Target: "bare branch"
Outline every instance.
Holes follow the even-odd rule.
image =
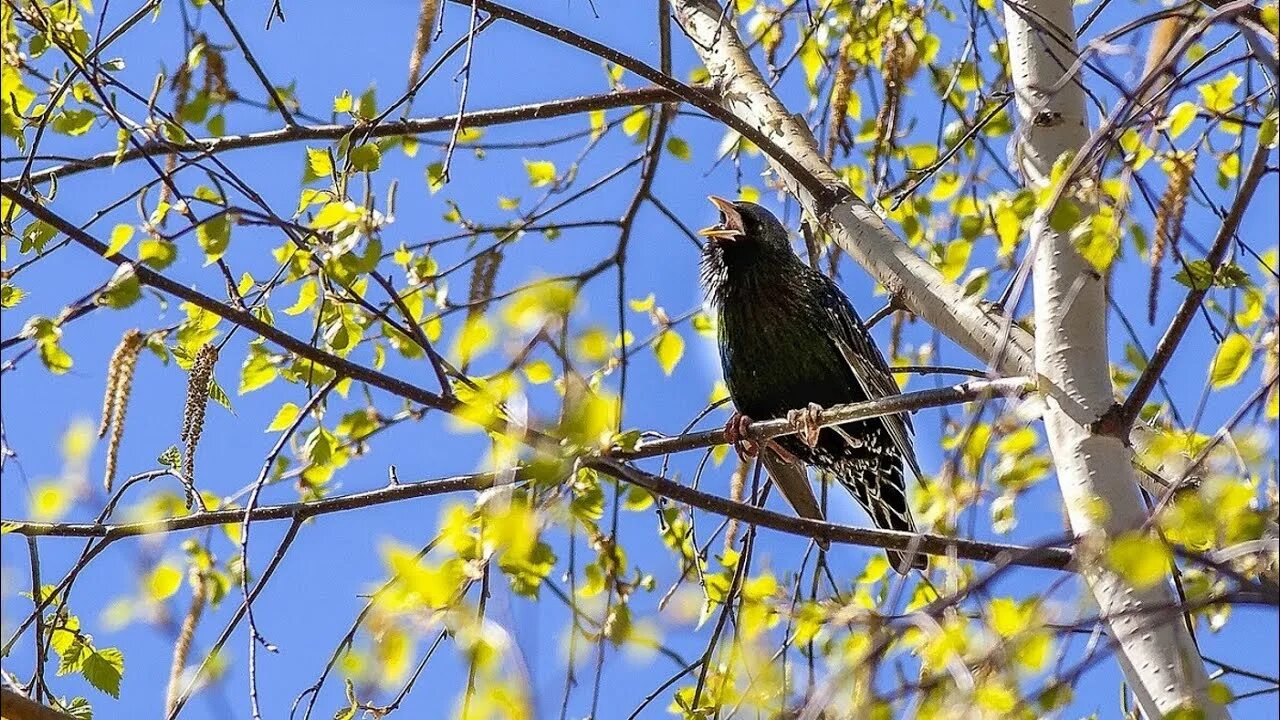
[[[363,126],[358,123],[327,125],[298,125],[270,131],[172,142],[168,140],[153,140],[121,154],[111,151],[30,173],[30,182],[35,183],[49,180],[55,177],[60,179],[89,170],[110,167],[119,162],[127,162],[155,155],[160,156],[175,152],[195,152],[202,155],[211,155],[232,150],[260,147],[300,141],[337,140]],[[466,114],[466,127],[475,128],[559,117],[595,110],[603,110],[649,103],[677,100],[676,94],[664,88],[649,87],[473,112]],[[411,119],[380,124],[364,130],[369,138],[398,136],[450,130],[457,121],[457,114],[439,117]],[[16,184],[21,177],[4,179],[5,184]]]

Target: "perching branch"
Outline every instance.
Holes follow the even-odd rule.
[[[997,396],[1020,395],[1034,388],[1032,379],[1019,377],[968,382],[951,386],[906,393],[870,401],[834,406],[819,412],[817,426],[824,427],[893,414],[962,403]],[[640,442],[633,451],[612,453],[614,458],[639,459],[726,443],[723,428]],[[762,441],[797,432],[795,427],[784,418],[753,422],[747,429],[747,436],[754,440]]]

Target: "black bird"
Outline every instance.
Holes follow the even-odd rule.
[[[906,497],[904,464],[920,475],[912,444],[910,419],[904,413],[818,429],[813,423],[815,409],[890,396],[900,391],[885,361],[847,297],[831,279],[807,266],[793,251],[786,228],[767,209],[750,202],[734,202],[710,196],[720,213],[720,223],[699,233],[708,238],[702,261],[702,283],[718,315],[719,347],[726,384],[737,411],[726,429],[731,438],[743,440],[742,427],[752,419],[789,418],[800,433],[775,439],[761,450],[761,457],[782,494],[800,516],[823,519],[801,462],[829,473],[851,493],[879,528],[916,532]],[[899,573],[928,566],[925,555],[888,551],[889,561]]]

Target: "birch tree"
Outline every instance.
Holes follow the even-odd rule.
[[[1277,204],[1276,3],[1203,1],[1159,8],[1044,0],[954,2],[749,0],[517,6],[490,0],[390,4],[4,0],[0,494],[3,499],[3,717],[15,717],[573,717],[1218,717],[1274,714],[1280,687],[1270,649],[1277,641]],[[910,411],[924,474],[911,492],[920,535],[874,529],[839,487],[813,476],[826,521],[794,517],[754,459],[726,445],[727,394],[715,359],[716,328],[696,286],[707,193],[758,201],[786,218],[799,256],[846,287],[899,377],[901,395],[821,410],[823,426]],[[882,548],[931,555],[929,570],[899,578],[883,558]],[[796,431],[784,418],[758,418],[746,431],[758,443]]]

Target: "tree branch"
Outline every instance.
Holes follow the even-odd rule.
[[[841,525],[785,515],[699,491],[638,469],[611,457],[595,457],[585,460],[583,465],[673,500],[706,511],[800,537],[822,539],[836,543],[921,552],[937,555],[953,554],[966,559],[1062,570],[1070,567],[1074,553],[1066,548],[1037,548]],[[102,538],[111,541],[129,537],[168,533],[242,522],[247,517],[252,522],[288,519],[296,522],[314,517],[411,499],[465,491],[480,491],[494,486],[499,474],[485,473],[390,485],[373,490],[306,502],[260,506],[247,513],[240,508],[205,512],[145,522],[112,524],[100,523],[51,523],[3,520],[3,532],[29,536]],[[529,479],[529,469],[517,468],[515,483]],[[509,475],[502,473],[502,482],[510,482]]]
[[[876,400],[833,406],[818,413],[817,426],[824,427],[893,414],[972,401],[1000,395],[1020,395],[1033,389],[1035,385],[1030,378],[1017,377],[994,380],[983,380],[895,395]],[[724,429],[717,429],[639,442],[634,450],[612,453],[612,458],[639,459],[726,443]],[[796,428],[784,418],[752,422],[746,429],[746,435],[757,442],[796,433]]]
[[[71,716],[39,703],[6,687],[0,689],[0,717],[4,720],[74,720]]]
[[[0,185],[0,195],[10,199],[18,206],[50,225],[76,242],[116,265],[132,264],[139,282],[191,303],[257,334],[296,355],[328,368],[343,376],[377,387],[399,397],[445,412],[455,412],[464,406],[457,399],[446,398],[413,384],[390,376],[319,349],[259,319],[250,312],[229,306],[137,263],[120,253],[108,256],[108,246],[72,224],[64,218],[8,185]],[[507,420],[495,418],[484,427],[495,432],[510,432],[520,436],[527,444],[544,451],[555,452],[559,442],[531,428],[520,426]]]
[[[1062,547],[1038,548],[991,543],[929,534],[920,534],[840,525],[782,514],[702,492],[609,458],[601,457],[586,461],[584,465],[647,489],[659,495],[704,510],[789,534],[838,543],[940,555],[954,554],[964,559],[1063,570],[1068,569],[1072,563],[1073,551]]]
[[[154,140],[118,155],[114,150],[30,173],[31,182],[36,183],[56,177],[60,179],[89,170],[104,168],[154,155],[165,155],[175,152],[195,152],[208,155],[234,150],[302,141],[324,140],[333,141],[360,129],[367,137],[373,138],[447,131],[457,122],[457,114],[439,117],[410,119],[381,124],[366,129],[361,123],[322,125],[297,125],[276,130],[211,138],[200,138],[174,142],[163,139]],[[660,87],[648,87],[467,113],[465,125],[474,128],[559,117],[591,111],[678,100],[676,93]],[[22,176],[4,179],[5,184],[16,184]]]

